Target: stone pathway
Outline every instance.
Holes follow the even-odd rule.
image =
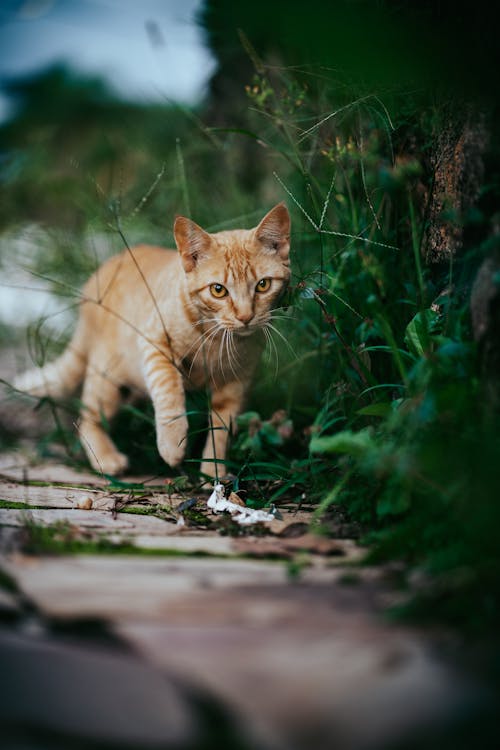
[[[439,640],[401,626],[389,625],[382,612],[400,596],[388,583],[388,570],[354,567],[364,551],[351,539],[330,540],[309,533],[310,512],[280,508],[282,519],[269,522],[266,535],[227,536],[226,519],[191,522],[185,507],[188,496],[167,494],[163,485],[146,480],[141,492],[109,491],[99,477],[76,473],[61,466],[27,467],[14,455],[0,461],[0,617],[0,662],[3,676],[0,703],[0,733],[9,749],[42,748],[245,748],[256,750],[373,750],[405,746],[408,741],[451,726],[457,716],[483,703],[483,692],[438,656]],[[77,541],[83,554],[27,554],[34,527],[47,529],[59,545]],[[89,554],[84,545],[105,542],[112,553]],[[200,496],[196,508],[203,520],[205,501]],[[49,487],[29,483],[38,479],[53,482]]]

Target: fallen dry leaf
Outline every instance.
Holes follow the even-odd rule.
[[[245,503],[244,502],[235,492],[231,492],[229,496],[229,501],[235,504],[240,506],[245,507]]]
[[[236,539],[234,543],[236,552],[259,557],[273,556],[280,557],[292,557],[298,552],[306,552],[323,555],[334,556],[343,556],[345,552],[338,540],[329,539],[310,533],[306,533],[296,537],[285,537],[281,536],[267,537],[248,537]]]
[[[302,522],[294,522],[289,524],[282,529],[277,535],[284,538],[295,538],[303,536],[307,533],[309,528],[309,524]]]

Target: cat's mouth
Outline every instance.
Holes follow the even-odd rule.
[[[252,327],[246,326],[243,327],[233,328],[232,327],[231,331],[239,336],[243,337],[247,337],[253,334],[254,334],[258,327],[256,326],[250,326]]]

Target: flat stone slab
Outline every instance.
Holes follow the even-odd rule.
[[[329,593],[321,587],[307,592],[255,589],[250,592],[227,591],[210,605],[204,596],[203,623],[198,624],[185,614],[182,624],[116,622],[117,632],[135,646],[138,652],[184,679],[194,680],[239,715],[243,715],[263,744],[288,750],[315,748],[335,748],[363,750],[385,748],[408,739],[416,732],[444,724],[467,706],[472,697],[454,671],[439,663],[427,647],[412,634],[388,628],[359,610],[324,613],[319,601]],[[232,612],[239,606],[247,616],[239,612],[236,623],[222,623],[217,615],[214,623],[210,614],[215,608],[224,611],[230,598],[234,600]],[[305,606],[314,607],[309,616],[305,615]]]
[[[16,555],[1,560],[1,565],[16,581],[19,586],[44,614],[50,617],[93,617],[108,619],[139,616],[147,620],[168,617],[171,601],[186,593],[197,595],[206,590],[253,585],[256,581],[278,584],[287,584],[286,566],[282,563],[235,559],[230,561],[214,558],[156,558],[126,555],[39,557]],[[336,575],[332,572],[328,578],[332,581]]]
[[[31,506],[49,508],[56,508],[106,510],[113,510],[116,504],[119,509],[126,504],[130,507],[147,510],[147,506],[158,506],[169,509],[174,509],[183,501],[182,497],[150,489],[141,490],[134,493],[123,490],[116,490],[110,491],[103,488],[89,487],[51,485],[23,484],[5,481],[0,481],[0,499],[9,502],[22,502]],[[136,497],[138,502],[133,502]]]
[[[88,505],[97,510],[111,510],[115,504],[115,497],[95,488],[80,489],[75,487],[43,486],[3,482],[0,485],[0,499],[9,502],[22,502],[28,505],[50,508],[60,508],[75,509]]]
[[[221,536],[214,532],[192,533],[180,531],[176,535],[172,534],[168,536],[151,535],[139,533],[134,536],[131,541],[134,546],[142,550],[147,550],[171,552],[188,555],[193,555],[234,556],[236,552],[233,538]]]
[[[34,463],[19,452],[0,455],[0,477],[15,482],[39,482],[56,483],[70,485],[83,485],[91,487],[105,487],[110,485],[110,481],[104,476],[86,470],[76,470],[69,466],[55,462]],[[165,484],[165,477],[146,475],[134,476],[130,475],[122,478],[125,483],[159,487]]]
[[[0,631],[0,660],[3,677],[0,688],[0,731],[3,747],[14,749],[55,746],[62,747],[104,746],[152,749],[191,746],[197,735],[197,717],[186,696],[159,668],[130,653],[55,641],[46,637],[32,637]],[[47,733],[52,740],[47,744]],[[30,741],[25,740],[27,731]]]
[[[40,509],[36,508],[22,509],[10,509],[0,508],[0,526],[9,526],[22,527],[29,523],[45,526],[51,526],[58,523],[67,523],[80,528],[98,531],[119,532],[129,534],[140,533],[152,535],[156,534],[163,535],[177,531],[177,525],[153,516],[120,514],[114,515],[103,510],[57,509]]]
[[[18,614],[20,610],[19,604],[15,595],[7,591],[0,587],[0,616],[3,617]]]

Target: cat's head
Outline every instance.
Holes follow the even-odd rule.
[[[208,233],[191,220],[180,216],[175,219],[174,234],[184,270],[188,294],[202,321],[219,323],[221,329],[231,330],[240,335],[246,335],[265,325],[270,319],[272,311],[289,282],[290,216],[284,203],[280,203],[271,210],[254,229],[246,230],[234,230]]]

